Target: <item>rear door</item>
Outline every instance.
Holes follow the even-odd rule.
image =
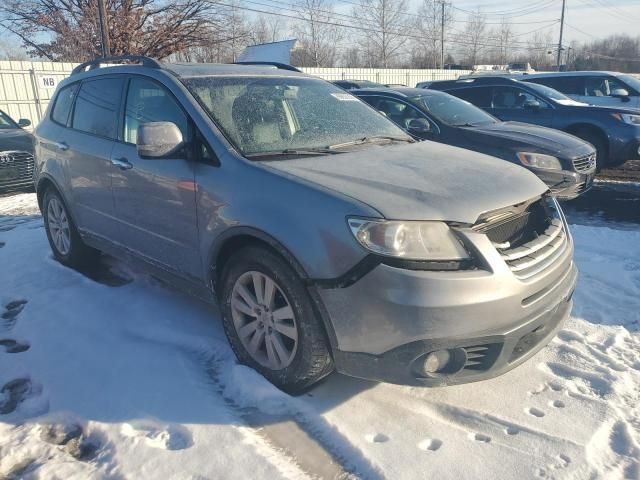
[[[187,277],[201,278],[203,273],[199,251],[195,196],[196,188],[193,166],[187,158],[186,149],[169,158],[157,159],[141,159],[136,151],[137,127],[148,122],[166,121],[175,123],[180,129],[186,142],[191,137],[188,116],[165,86],[147,77],[131,76],[128,82],[124,110],[121,138],[112,151],[111,157],[114,162],[113,191],[116,218],[119,224],[119,242],[152,262]]]
[[[61,129],[54,143],[58,151],[57,155],[68,175],[68,183],[71,194],[75,218],[79,228],[86,232],[111,239],[115,236],[117,225],[115,221],[111,183],[112,175],[111,155],[117,134],[119,111],[125,78],[118,76],[101,77],[83,81],[76,95],[69,128]]]

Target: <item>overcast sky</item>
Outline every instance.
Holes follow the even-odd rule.
[[[640,0],[566,0],[565,27],[565,40],[568,44],[572,40],[587,41],[597,38],[602,38],[615,33],[625,33],[635,36],[640,34]],[[559,23],[550,27],[545,27],[545,23],[525,23],[548,21],[548,25],[560,19],[562,0],[515,0],[507,1],[485,0],[449,0],[457,9],[472,10],[479,9],[487,14],[488,21],[498,22],[501,16],[498,12],[509,11],[511,20],[514,24],[514,29],[519,33],[525,33],[539,27],[553,31],[556,42],[559,30]],[[465,13],[456,9],[456,19],[465,20]],[[461,28],[465,24],[459,23],[456,28]],[[417,4],[420,0],[410,0]],[[515,25],[516,21],[523,23]]]

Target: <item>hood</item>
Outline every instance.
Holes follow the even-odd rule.
[[[516,122],[500,122],[492,124],[470,127],[463,127],[466,136],[475,140],[487,142],[494,148],[499,145],[512,150],[517,148],[525,150],[529,148],[535,152],[572,157],[589,153],[591,149],[587,143],[572,135],[551,128]],[[495,143],[498,138],[500,143]]]
[[[523,168],[489,156],[434,142],[426,141],[418,143],[389,146],[373,146],[346,153],[324,156],[264,162],[267,167],[307,180],[354,198],[374,208],[386,218],[404,220],[438,220],[471,224],[483,213],[520,203],[543,194],[548,189],[537,177]]]
[[[33,135],[21,129],[0,129],[0,151],[8,151],[12,150],[25,151],[33,153]]]

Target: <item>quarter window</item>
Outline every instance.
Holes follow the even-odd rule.
[[[105,78],[83,82],[77,96],[73,117],[73,128],[85,132],[109,138],[116,139],[118,112],[123,83],[123,78]]]
[[[182,133],[184,139],[188,139],[188,124],[187,117],[170,94],[162,87],[156,83],[142,78],[133,78],[130,83],[126,103],[124,129],[124,142],[135,144],[137,139],[137,130],[140,125],[151,122],[171,122],[177,125]]]
[[[54,121],[62,125],[67,126],[69,116],[73,103],[73,99],[77,90],[78,84],[74,83],[63,88],[59,91],[54,104],[51,117]]]

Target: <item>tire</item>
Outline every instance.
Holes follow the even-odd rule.
[[[232,349],[240,362],[255,369],[276,386],[287,393],[300,394],[332,372],[334,368],[324,327],[316,314],[311,300],[303,282],[292,268],[279,256],[265,247],[246,247],[234,254],[228,261],[222,273],[221,284],[221,306],[224,329]],[[267,300],[268,291],[272,291],[271,301]],[[274,285],[269,289],[267,283],[270,279]]]
[[[87,246],[82,240],[63,200],[59,193],[54,188],[48,188],[44,196],[42,209],[46,233],[50,246],[55,258],[61,263],[73,268],[80,268],[85,267],[95,262],[99,255],[98,251]]]
[[[596,150],[596,171],[598,172],[608,164],[608,143],[599,134],[582,130],[578,130],[574,135],[591,144]]]

